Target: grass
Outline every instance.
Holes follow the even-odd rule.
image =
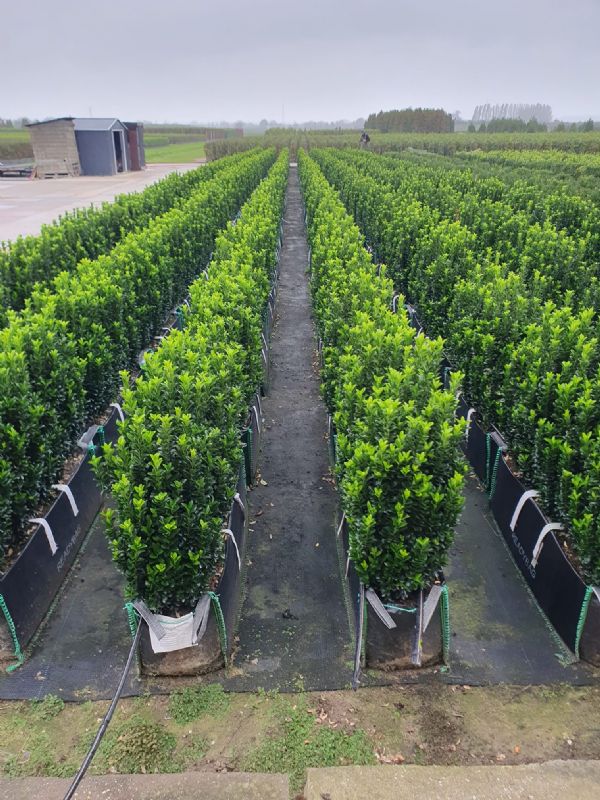
[[[161,773],[177,772],[186,767],[185,761],[176,757],[177,737],[168,731],[165,725],[138,713],[109,729],[101,745],[96,759],[95,768],[105,772],[114,772],[127,774],[156,772]]]
[[[190,163],[205,158],[205,143],[201,141],[189,141],[199,134],[172,134],[168,135],[146,132],[144,136],[146,161],[150,163]],[[8,161],[14,159],[33,157],[33,153],[30,144],[29,132],[25,129],[0,128],[0,160]]]
[[[305,696],[299,695],[295,704],[291,705],[288,699],[278,699],[272,711],[277,724],[275,730],[242,760],[241,766],[244,771],[266,773],[285,773],[289,774],[292,791],[299,791],[304,784],[306,769],[310,767],[326,767],[346,765],[367,765],[376,763],[371,742],[365,732],[360,729],[348,732],[340,728],[332,728],[327,721],[321,722],[308,710]]]
[[[121,700],[90,770],[91,774],[160,772],[171,773],[184,770],[280,772],[288,773],[294,792],[301,788],[307,768],[350,764],[397,763],[454,765],[518,764],[559,759],[598,759],[600,755],[600,687],[469,687],[428,684],[318,693],[280,694],[276,692],[225,693],[220,686],[194,684],[169,696],[146,696]],[[75,773],[95,735],[108,702],[64,703],[60,697],[49,695],[37,702],[0,702],[0,775],[15,777],[41,776],[70,777]]]
[[[229,706],[229,696],[224,691],[220,684],[212,684],[196,688],[186,688],[171,695],[169,703],[169,711],[172,718],[180,724],[185,724],[200,718],[205,715],[222,716]]]
[[[147,163],[188,163],[196,161],[205,157],[205,147],[204,142],[190,142],[163,146],[158,146],[154,147],[146,146],[145,153]]]
[[[22,129],[0,128],[0,161],[4,160],[7,161],[14,159],[22,159],[32,157],[33,153],[30,143],[29,133],[27,129]]]

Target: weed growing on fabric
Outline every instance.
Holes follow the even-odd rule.
[[[181,724],[186,724],[205,715],[220,716],[228,709],[230,702],[229,696],[224,691],[220,684],[212,684],[196,688],[186,688],[171,694],[169,702],[169,713],[175,721]]]
[[[57,716],[64,708],[65,704],[62,698],[52,694],[48,694],[42,700],[31,700],[31,712],[38,720],[48,720]]]

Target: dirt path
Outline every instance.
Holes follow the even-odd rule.
[[[261,458],[263,481],[250,493],[251,519],[256,518],[249,544],[248,589],[239,630],[240,650],[234,663],[244,672],[232,682],[231,688],[327,689],[344,687],[350,679],[347,648],[350,640],[334,537],[336,495],[329,479],[325,408],[319,396],[319,380],[315,365],[315,341],[307,277],[308,252],[303,207],[296,167],[291,166],[280,265],[280,282],[277,306],[278,321],[272,337],[270,391],[262,406],[266,425]]]

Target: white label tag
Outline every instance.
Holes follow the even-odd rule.
[[[425,600],[423,611],[423,632],[425,632],[437,607],[442,591],[442,586],[435,584],[431,589],[426,601]]]

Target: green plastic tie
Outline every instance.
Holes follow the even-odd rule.
[[[136,634],[138,625],[138,621],[136,612],[132,603],[131,602],[127,602],[124,607],[127,613],[129,626],[132,638],[134,638]]]
[[[247,446],[245,454],[245,464],[246,480],[250,475],[250,483],[251,481],[251,477],[253,474],[252,464],[253,460],[253,432],[251,427],[248,427],[246,431],[247,435]]]
[[[248,484],[248,477],[246,473],[245,462],[244,456],[240,460],[240,467],[239,478],[242,483],[247,486]]]
[[[400,607],[396,605],[392,604],[384,604],[384,608],[389,611],[397,612],[416,613],[417,608],[410,608]]]
[[[501,457],[503,452],[501,446],[497,449],[494,461],[493,468],[491,462],[491,433],[486,433],[486,459],[485,488],[491,501],[495,493],[497,474]]]
[[[580,613],[576,631],[575,649],[574,649],[576,657],[579,659],[580,655],[579,651],[580,647],[580,641],[582,636],[586,621],[589,607],[593,593],[593,588],[589,585],[586,590]]]
[[[216,619],[221,649],[224,659],[225,666],[228,667],[228,654],[227,635],[224,618],[219,598],[214,592],[207,592],[212,601]]]
[[[497,474],[502,453],[502,449],[498,448],[496,455],[490,483],[489,496],[489,500],[491,501],[494,495],[496,487]]]
[[[445,389],[448,389],[450,384],[450,379],[451,369],[449,366],[445,366],[447,367],[444,367],[444,371],[443,384]]]
[[[12,638],[14,649],[14,654],[17,660],[16,664],[9,665],[6,669],[6,673],[11,673],[22,665],[26,659],[21,649],[13,619],[6,604],[5,600],[2,594],[0,594],[0,607],[4,615]]]
[[[486,433],[486,460],[485,483],[485,487],[487,491],[489,487],[490,460],[491,456],[491,433]]]
[[[97,432],[98,437],[99,435],[99,441],[100,445],[104,445],[105,443],[105,431],[104,426],[99,426]]]
[[[440,607],[442,634],[443,660],[445,666],[448,667],[450,658],[450,626],[449,603],[449,597],[448,588],[445,584],[442,588],[440,599]]]

